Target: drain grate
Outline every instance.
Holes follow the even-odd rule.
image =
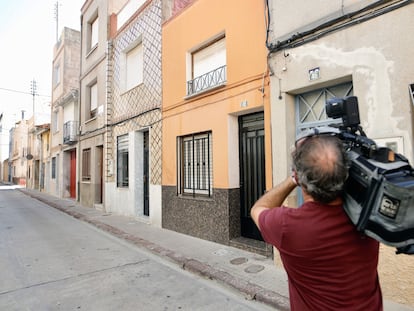
[[[240,265],[245,263],[248,262],[248,259],[244,257],[241,257],[233,259],[230,261],[231,264],[236,265]]]

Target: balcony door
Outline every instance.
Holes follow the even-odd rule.
[[[72,198],[76,198],[76,150],[71,150],[70,155],[70,197]]]

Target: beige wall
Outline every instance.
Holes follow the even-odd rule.
[[[78,96],[80,68],[80,32],[69,28],[64,27],[60,39],[55,45],[54,50],[52,87],[51,128],[51,138],[50,153],[51,159],[56,157],[56,174],[55,178],[50,177],[48,188],[51,194],[61,197],[67,197],[68,180],[70,173],[70,165],[67,165],[67,155],[65,155],[64,150],[75,147],[73,145],[69,146],[64,143],[64,121],[78,121],[79,117],[78,108]],[[55,83],[57,81],[55,68],[59,66],[59,83]],[[71,113],[67,115],[67,120],[64,117],[66,108]]]
[[[97,155],[100,154],[101,147],[105,145],[105,139],[103,133],[105,130],[104,125],[106,124],[107,84],[107,68],[108,62],[106,53],[108,48],[109,18],[109,3],[112,1],[102,0],[86,1],[81,10],[82,15],[81,46],[80,101],[80,135],[78,153],[78,173],[80,185],[80,202],[86,206],[92,207],[101,200],[104,196],[100,189],[102,182],[100,174],[101,170],[100,161],[97,161]],[[82,181],[82,151],[86,148],[91,148],[91,181]],[[88,97],[88,87],[95,81],[97,82],[98,102],[97,115],[93,118],[90,117],[90,109]],[[88,46],[89,36],[89,28],[88,24],[92,22],[97,15],[99,19],[98,34],[98,44],[91,48]]]
[[[26,187],[33,189],[38,189],[38,176],[36,176],[36,169],[37,171],[36,162],[38,166],[40,158],[41,152],[40,154],[41,148],[40,141],[37,135],[37,129],[34,124],[34,118],[32,117],[28,122],[28,154],[31,154],[33,158],[31,160],[27,159],[27,174]]]
[[[284,0],[274,0],[269,1],[271,10],[272,24],[273,25],[271,35],[278,40],[282,39],[287,34],[301,32],[307,30],[316,25],[318,25],[353,11],[359,10],[366,6],[378,1],[375,0],[350,0],[336,1],[314,0],[311,2],[304,2],[300,0],[282,1]]]
[[[41,153],[40,174],[39,172],[40,178],[40,187],[41,191],[48,192],[50,187],[49,182],[50,184],[50,179],[48,174],[49,170],[48,166],[50,162],[50,129],[45,129],[45,130],[41,135]],[[42,173],[42,166],[44,167],[44,171]]]
[[[97,0],[95,1],[89,1],[85,11],[82,11],[82,29],[81,70],[80,81],[81,95],[80,99],[81,103],[81,124],[83,133],[102,127],[105,123],[106,87],[106,69],[107,61],[106,57],[108,33],[108,1],[104,0]],[[92,119],[90,117],[88,107],[88,87],[96,79],[98,90],[98,110],[97,117]],[[90,50],[87,43],[89,39],[88,25],[97,15],[99,19],[98,36],[98,44]]]
[[[104,134],[95,135],[90,138],[83,139],[79,144],[79,151],[78,156],[79,162],[79,166],[80,198],[80,203],[85,206],[94,207],[94,204],[97,203],[98,188],[97,187],[101,188],[101,182],[99,174],[99,170],[98,161],[100,154],[99,152],[104,144]],[[91,179],[88,181],[82,181],[82,150],[86,149],[91,148]]]
[[[9,169],[9,165],[8,161],[10,160],[7,159],[2,162],[2,181],[6,182],[10,181],[8,179]]]
[[[27,161],[26,157],[27,153],[28,137],[28,120],[21,120],[15,124],[15,127],[13,133],[12,152],[12,170],[11,175],[14,183],[25,185],[26,183],[27,165]]]

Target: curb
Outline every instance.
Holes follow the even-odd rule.
[[[285,297],[273,291],[264,288],[260,286],[238,278],[226,272],[213,267],[206,263],[201,262],[195,259],[182,256],[174,251],[165,248],[154,243],[128,233],[117,228],[97,220],[93,220],[81,213],[71,211],[55,202],[21,189],[18,190],[23,193],[73,217],[77,219],[88,223],[96,227],[117,237],[127,241],[137,246],[144,248],[152,253],[175,263],[183,269],[190,272],[209,279],[218,281],[235,289],[246,295],[247,299],[261,302],[271,306],[279,310],[290,310],[289,300]]]

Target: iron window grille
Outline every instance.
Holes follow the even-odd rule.
[[[336,123],[340,123],[341,119],[332,119],[327,117],[325,109],[325,105],[327,100],[334,97],[338,97],[353,96],[353,86],[352,82],[345,83],[321,89],[314,90],[309,92],[300,94],[296,96],[296,126],[297,134],[308,128],[318,126],[324,126]]]
[[[179,183],[180,187],[179,192],[181,194],[190,194],[194,196],[199,195],[206,195],[210,197],[212,194],[212,147],[211,132],[207,132],[181,137],[179,139],[179,156],[176,158],[179,159]]]
[[[226,75],[227,69],[226,71],[227,65],[222,66],[217,68],[200,76],[193,79],[194,80],[187,81],[187,97],[204,91],[225,84],[227,80],[227,73]]]

